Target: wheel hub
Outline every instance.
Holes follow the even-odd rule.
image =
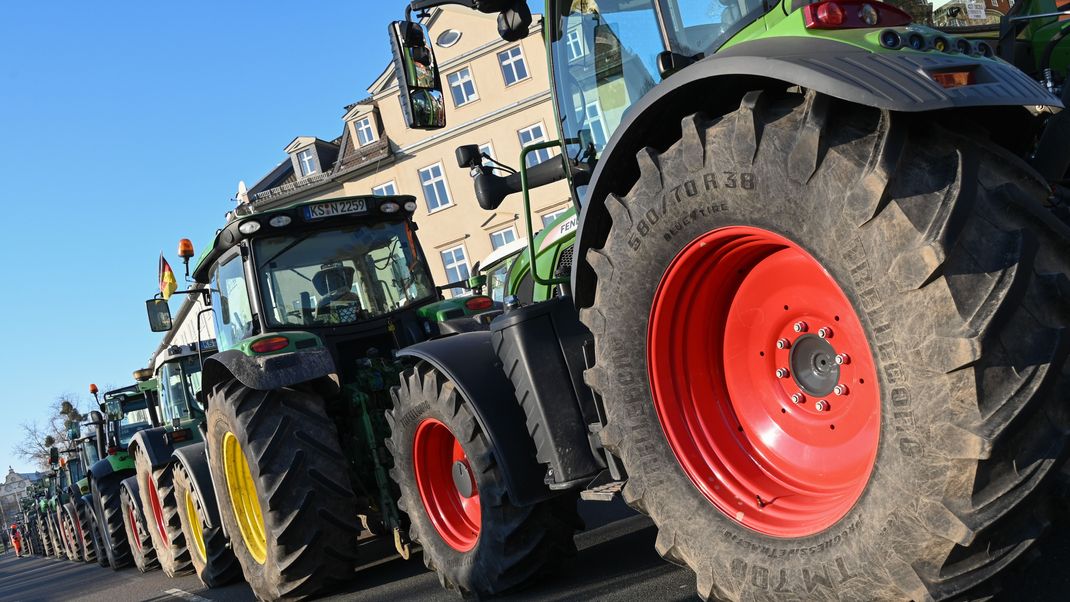
[[[798,338],[791,347],[789,354],[790,371],[796,383],[804,393],[814,396],[826,396],[832,394],[835,387],[839,382],[840,371],[839,366],[835,361],[836,353],[832,345],[826,340],[812,334],[807,334]]]
[[[465,498],[471,498],[474,492],[473,481],[467,463],[462,461],[458,461],[453,463],[453,479],[454,485],[461,496]]]
[[[267,554],[266,530],[255,482],[241,445],[234,433],[228,432],[223,436],[222,449],[222,458],[224,469],[224,476],[233,511],[246,549],[258,564],[265,564]]]
[[[668,266],[653,298],[647,336],[647,364],[654,406],[671,450],[694,486],[723,514],[756,532],[779,537],[801,537],[816,534],[843,519],[864,490],[875,462],[880,428],[880,399],[875,370],[865,331],[852,305],[829,272],[800,246],[777,234],[757,228],[731,227],[711,231],[686,245]]]

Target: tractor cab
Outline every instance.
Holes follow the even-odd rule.
[[[198,396],[201,391],[203,360],[215,353],[217,348],[215,339],[179,345],[172,345],[155,356],[155,379],[158,383],[158,411],[162,425],[174,430],[172,438],[175,442],[190,439],[201,439],[200,434],[195,427],[204,421],[205,409]]]
[[[150,414],[150,403],[149,392],[143,389],[142,382],[103,393],[102,408],[106,413],[110,425],[109,432],[109,448],[126,449],[134,434],[141,430],[152,427],[154,422]]]

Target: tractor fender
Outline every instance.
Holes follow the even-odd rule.
[[[173,455],[176,462],[182,466],[190,477],[193,490],[203,503],[204,518],[208,527],[221,526],[221,522],[216,504],[213,484],[206,453],[206,446],[205,442],[199,442],[175,450]]]
[[[138,481],[136,475],[124,479],[120,484],[120,487],[128,490],[130,497],[137,509],[139,513],[143,512],[142,502],[140,497]]]
[[[154,471],[171,463],[173,448],[167,438],[168,431],[163,426],[139,431],[133,437],[128,448],[130,455],[134,455],[135,448],[140,448],[144,450]]]
[[[1015,67],[1001,61],[977,59],[959,54],[898,52],[874,53],[842,42],[798,37],[779,37],[740,43],[684,68],[656,85],[631,106],[608,142],[591,177],[583,202],[571,278],[574,299],[580,308],[593,304],[593,271],[585,259],[588,249],[601,247],[608,231],[609,217],[604,204],[609,193],[624,195],[637,178],[636,153],[645,147],[666,148],[680,136],[680,118],[700,111],[713,118],[736,110],[747,91],[797,86],[850,102],[898,112],[920,112],[969,107],[1004,107],[1009,111],[1025,115],[1027,106],[1063,107],[1061,101]],[[950,70],[967,66],[973,68],[977,84],[945,90],[927,74],[935,70]]]
[[[98,480],[106,478],[115,472],[115,468],[110,460],[106,457],[94,463],[87,472],[88,478]]]
[[[415,344],[398,352],[398,356],[410,357],[426,361],[450,380],[469,403],[480,427],[486,435],[504,475],[505,484],[511,500],[518,505],[530,505],[549,498],[554,495],[544,483],[546,469],[536,461],[536,448],[527,430],[525,415],[519,403],[515,401],[515,394],[511,383],[500,368],[500,363],[493,349],[489,330],[459,334]]]
[[[216,384],[235,378],[246,387],[255,390],[272,390],[318,379],[336,373],[335,364],[328,350],[324,347],[316,347],[297,351],[259,356],[249,356],[236,349],[220,352],[204,360],[202,392],[210,392]]]

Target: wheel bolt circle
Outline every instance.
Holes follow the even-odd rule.
[[[850,357],[846,354],[838,354],[835,358],[835,363],[838,365],[845,365],[850,363]]]
[[[823,400],[819,400],[814,407],[816,411],[823,412],[829,410],[830,406],[827,401]]]
[[[843,396],[848,394],[849,390],[846,385],[839,384],[834,387],[833,391],[835,395],[839,396]]]
[[[823,339],[827,339],[833,337],[833,332],[831,328],[827,327],[823,327],[818,330],[818,336]]]
[[[776,343],[776,347],[779,349],[788,349],[790,346],[790,341],[785,338],[779,338]]]
[[[789,371],[785,368],[777,368],[775,374],[777,378],[782,379],[789,377]]]
[[[798,404],[803,402],[804,400],[804,396],[800,393],[795,393],[791,395],[791,400],[794,404]]]
[[[798,333],[802,333],[807,332],[808,326],[805,322],[801,321],[797,321],[793,326],[793,330]]]

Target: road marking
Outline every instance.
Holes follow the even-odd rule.
[[[166,590],[164,593],[193,602],[210,602],[209,599],[196,595],[177,588]]]

